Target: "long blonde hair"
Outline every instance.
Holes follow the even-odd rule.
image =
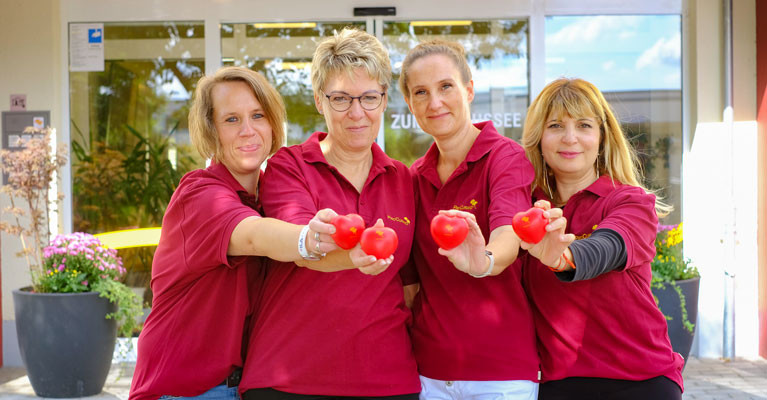
[[[532,188],[540,187],[553,199],[558,195],[555,183],[550,178],[547,166],[543,158],[540,145],[546,121],[558,117],[569,116],[576,119],[594,117],[600,128],[600,142],[595,167],[598,176],[607,175],[613,180],[629,185],[640,187],[649,193],[656,194],[656,211],[660,217],[666,215],[671,211],[672,207],[658,200],[657,194],[644,187],[641,182],[642,171],[635,151],[627,139],[612,109],[599,89],[589,82],[581,79],[560,78],[548,84],[535,99],[528,110],[523,130],[522,143],[528,158],[537,172]]]

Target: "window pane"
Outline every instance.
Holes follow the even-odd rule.
[[[340,30],[347,26],[355,26],[365,31],[365,22],[340,21],[336,22],[250,23],[221,24],[222,50],[222,65],[244,66],[264,74],[268,81],[274,85],[281,94],[285,103],[288,121],[287,134],[287,144],[291,145],[303,142],[316,130],[326,130],[324,118],[315,108],[311,81],[311,61],[317,43],[327,36],[332,35],[334,30]]]
[[[659,191],[676,210],[665,219],[664,223],[678,223],[681,218],[682,107],[681,86],[681,17],[677,15],[624,16],[575,16],[547,17],[545,30],[546,64],[546,77],[549,82],[561,76],[582,78],[595,84],[605,95],[639,154],[645,175],[645,185]]]
[[[204,162],[191,147],[188,132],[187,117],[190,100],[197,82],[204,70],[204,31],[202,23],[186,22],[167,22],[163,23],[104,23],[104,72],[70,72],[71,148],[73,179],[73,212],[74,230],[95,233],[130,228],[160,226],[167,204],[181,177],[190,170],[204,166]],[[127,269],[133,272],[144,271],[143,277],[131,278],[147,283],[153,249],[120,250]],[[128,282],[138,285],[142,282]]]
[[[437,38],[443,38],[461,43],[465,48],[474,83],[475,95],[471,109],[473,122],[492,120],[500,133],[518,140],[521,134],[529,97],[528,72],[528,24],[526,20],[477,20],[473,21],[440,21],[384,22],[383,42],[390,52],[394,75],[385,121],[385,150],[392,157],[409,164],[424,154],[434,140],[418,127],[414,116],[410,113],[397,85],[402,62],[408,51],[421,41]]]

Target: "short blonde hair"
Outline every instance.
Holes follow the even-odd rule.
[[[433,39],[419,44],[409,51],[402,64],[399,82],[399,87],[401,92],[406,99],[409,99],[408,73],[412,63],[421,58],[432,55],[443,55],[452,60],[459,73],[464,84],[468,84],[472,77],[471,71],[465,57],[465,49],[461,44],[440,39]]]
[[[321,42],[317,47],[313,56],[311,68],[311,75],[314,94],[319,96],[328,80],[337,74],[344,72],[352,76],[356,68],[364,68],[370,77],[376,80],[387,92],[391,78],[391,66],[389,56],[387,51],[376,37],[368,33],[355,28],[347,27]]]
[[[243,67],[223,67],[211,76],[204,76],[198,81],[188,118],[191,141],[202,157],[218,160],[221,156],[221,146],[213,121],[214,106],[212,96],[213,89],[218,83],[227,82],[243,82],[252,88],[255,97],[263,109],[266,118],[272,129],[272,139],[270,155],[275,153],[283,144],[285,140],[285,131],[284,127],[286,119],[285,107],[281,96],[273,86],[259,73]]]
[[[649,193],[653,193],[641,184],[642,174],[639,162],[635,151],[627,139],[612,109],[599,89],[589,82],[581,79],[560,78],[548,84],[536,98],[530,106],[526,117],[521,141],[528,158],[535,168],[536,176],[532,188],[541,187],[553,200],[557,193],[554,181],[547,178],[547,170],[540,145],[546,122],[551,119],[567,116],[575,119],[586,118],[595,118],[600,128],[600,143],[595,166],[598,176],[607,175],[613,180],[629,185],[640,187]],[[656,200],[656,210],[660,216],[668,214],[672,207]]]

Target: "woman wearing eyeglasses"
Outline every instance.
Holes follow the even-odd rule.
[[[312,63],[312,80],[316,109],[325,116],[328,132],[316,132],[302,144],[281,149],[269,160],[262,189],[265,215],[294,223],[307,223],[320,209],[331,208],[339,214],[359,213],[367,226],[382,224],[395,230],[399,244],[393,257],[379,261],[368,269],[324,273],[298,267],[301,263],[273,263],[269,268],[251,338],[240,388],[245,399],[302,399],[322,397],[376,397],[409,400],[416,400],[421,387],[406,324],[410,314],[404,303],[402,281],[398,272],[408,259],[413,238],[415,205],[412,181],[405,165],[388,157],[375,143],[386,106],[391,70],[388,53],[374,36],[355,29],[345,29],[318,45]],[[320,242],[332,241],[325,233],[318,235]],[[310,258],[319,258],[323,254],[309,254]],[[325,256],[326,261],[342,252]]]

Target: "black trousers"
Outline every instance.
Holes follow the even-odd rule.
[[[280,391],[270,388],[259,388],[247,390],[242,397],[243,400],[419,400],[419,393],[391,396],[369,397],[345,396],[306,395],[289,393]]]
[[[682,396],[680,387],[674,382],[664,376],[660,376],[652,379],[641,381],[618,380],[614,379],[573,377],[544,383],[539,386],[539,400],[681,400]]]

